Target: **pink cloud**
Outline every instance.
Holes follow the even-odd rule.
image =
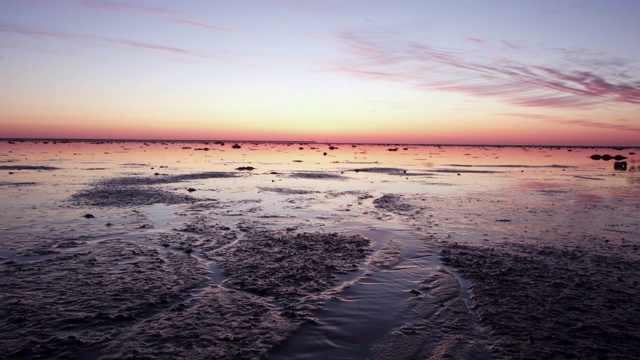
[[[181,54],[193,54],[193,52],[187,49],[167,46],[156,44],[140,42],[128,40],[121,39],[101,38],[105,41],[117,44],[119,44],[131,47],[152,50],[162,51]]]
[[[496,61],[485,61],[475,58],[471,60],[465,57],[463,53],[435,48],[423,43],[412,42],[403,44],[397,42],[384,44],[350,33],[340,35],[339,39],[348,52],[355,59],[347,65],[335,68],[344,73],[349,73],[359,77],[368,77],[373,80],[400,81],[422,89],[456,92],[481,97],[492,97],[513,105],[527,107],[575,108],[605,103],[617,103],[640,104],[640,79],[627,79],[614,81],[606,79],[605,75],[584,71],[553,68],[546,66],[524,64],[511,60],[507,61],[503,58]]]
[[[470,42],[472,42],[478,44],[484,44],[486,40],[475,37],[469,36],[465,36],[465,39]]]
[[[168,18],[167,20],[177,23],[185,25],[212,30],[216,31],[225,32],[239,32],[238,30],[234,30],[234,29],[216,26],[201,23],[182,19],[172,18]]]
[[[176,54],[185,54],[198,55],[190,50],[183,48],[174,47],[158,44],[149,43],[123,39],[118,39],[106,37],[76,34],[72,34],[61,32],[42,30],[21,25],[7,24],[0,23],[0,32],[11,33],[28,36],[48,37],[72,40],[83,40],[122,45],[133,48],[166,52]]]
[[[224,32],[237,32],[237,30],[202,23],[184,19],[186,15],[164,7],[150,5],[134,1],[112,0],[78,0],[82,6],[96,10],[120,13],[127,13],[143,15],[183,25]]]
[[[518,50],[522,49],[522,46],[518,45],[508,41],[504,40],[501,41],[501,42],[507,49],[514,50]]]
[[[84,6],[95,9],[116,12],[132,12],[144,14],[163,15],[178,15],[178,13],[169,9],[163,7],[147,5],[138,1],[108,0],[79,0],[79,3]]]
[[[562,123],[571,125],[575,125],[588,127],[604,129],[608,130],[627,131],[640,132],[640,126],[632,126],[624,124],[594,122],[586,120],[556,120],[555,123]]]
[[[556,124],[574,125],[577,126],[595,128],[618,131],[627,131],[640,132],[640,126],[635,126],[619,123],[606,123],[581,119],[565,119],[554,116],[539,114],[517,113],[502,113],[497,115],[510,117],[544,121]]]

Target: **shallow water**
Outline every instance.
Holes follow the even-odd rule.
[[[469,358],[509,357],[500,326],[508,327],[476,309],[484,284],[465,262],[447,252],[448,263],[442,262],[441,249],[464,244],[478,250],[516,254],[527,246],[572,249],[607,258],[623,256],[632,268],[639,263],[640,173],[636,171],[637,149],[415,146],[389,151],[390,146],[364,145],[293,144],[247,143],[234,150],[230,144],[161,142],[0,142],[0,212],[0,258],[1,352],[8,358],[49,357],[120,358],[124,357],[269,358]],[[591,160],[593,154],[627,155],[630,171],[614,171],[612,161]],[[633,288],[636,274],[622,268],[611,273]]]

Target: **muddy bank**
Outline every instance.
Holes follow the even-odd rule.
[[[0,265],[0,330],[3,337],[0,352],[8,358],[47,358],[80,356],[84,353],[95,353],[125,335],[129,326],[170,307],[190,290],[206,284],[210,272],[189,255],[170,252],[162,252],[135,242],[119,239],[103,240],[90,250],[61,254],[45,260],[35,260],[23,262],[5,261]]]
[[[274,345],[284,340],[297,327],[290,320],[280,315],[278,310],[270,303],[269,299],[239,291],[217,287],[212,287],[189,300],[175,305],[168,311],[161,314],[152,321],[147,321],[134,325],[130,334],[120,343],[111,345],[104,359],[143,358],[237,359],[252,359],[261,358]]]
[[[1,261],[0,268],[0,331],[3,335],[0,351],[6,358],[146,358],[169,357],[250,359],[264,357],[269,350],[286,339],[304,322],[313,320],[312,314],[325,302],[328,293],[339,281],[339,276],[358,269],[372,251],[370,240],[357,235],[318,232],[308,233],[272,229],[261,223],[246,221],[224,225],[205,215],[197,215],[171,230],[149,230],[135,240],[112,238],[96,242],[90,237],[68,243],[69,247],[53,251],[26,253],[19,259]]]
[[[290,178],[307,179],[333,180],[347,180],[348,177],[332,173],[322,172],[297,172],[289,175]]]
[[[122,207],[149,205],[160,203],[167,204],[176,204],[193,203],[198,200],[191,196],[178,194],[156,188],[144,186],[108,186],[98,185],[71,195],[71,203],[76,206]]]
[[[258,187],[259,191],[269,192],[286,195],[305,195],[310,194],[319,193],[319,191],[306,190],[302,189],[287,188],[279,187]]]
[[[203,172],[196,173],[173,175],[158,175],[150,177],[133,176],[105,179],[92,184],[89,188],[82,190],[71,196],[71,203],[76,206],[93,206],[122,207],[160,204],[187,204],[202,200],[185,194],[172,192],[154,187],[151,185],[169,184],[195,180],[219,178],[232,178],[237,176],[233,173],[221,172]],[[189,187],[186,191],[191,192],[196,190]]]
[[[25,165],[0,165],[0,170],[37,170],[42,171],[40,170],[46,171],[57,170],[60,168],[48,166]]]
[[[239,176],[235,174],[227,172],[202,172],[200,173],[194,173],[174,175],[158,174],[150,177],[146,176],[133,176],[112,178],[103,180],[97,183],[97,185],[108,186],[121,186],[144,185],[168,184],[196,180],[220,178],[233,178]]]
[[[370,240],[360,236],[334,233],[300,233],[284,230],[275,230],[252,223],[239,224],[239,229],[245,234],[240,240],[229,247],[221,249],[216,260],[219,264],[225,277],[224,286],[246,291],[261,296],[271,296],[283,306],[283,315],[298,320],[311,320],[311,312],[321,304],[313,295],[318,295],[337,283],[338,275],[357,270],[359,266],[372,251]]]
[[[616,208],[601,202],[569,200],[579,196],[571,189],[534,189],[529,190],[529,195],[518,200],[500,197],[441,197],[424,195],[388,194],[374,200],[375,208],[396,214],[405,221],[435,234],[443,245],[441,260],[456,270],[470,283],[472,300],[480,321],[488,330],[487,340],[494,358],[502,359],[521,358],[595,358],[634,359],[640,357],[640,301],[635,290],[640,284],[640,247],[635,241],[636,225],[631,218],[622,217]],[[554,206],[559,202],[567,205]]]
[[[492,336],[491,343],[496,358],[594,358],[635,359],[640,358],[640,301],[636,290],[640,284],[640,265],[637,247],[631,257],[621,253],[616,256],[597,254],[587,249],[575,248],[562,248],[540,245],[510,244],[499,246],[482,246],[447,244],[443,249],[441,255],[444,262],[456,268],[466,278],[472,282],[471,290],[475,306],[483,323],[490,327]]]

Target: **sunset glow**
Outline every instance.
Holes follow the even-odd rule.
[[[210,140],[214,139],[341,142],[445,144],[486,144],[640,146],[640,46],[639,2],[634,0],[596,1],[384,1],[266,1],[12,0],[0,4],[0,138],[69,138]]]

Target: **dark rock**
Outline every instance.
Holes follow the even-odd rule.
[[[236,170],[241,171],[250,171],[255,170],[255,168],[251,166],[244,166],[236,168]]]
[[[242,147],[238,144],[235,144],[231,147],[235,149],[239,149]]]
[[[627,169],[627,165],[628,165],[626,161],[616,161],[614,164],[614,170],[622,171],[626,171]]]
[[[194,188],[187,188],[188,193],[189,192],[193,192],[197,190]]]
[[[389,148],[388,151],[392,151],[393,152],[398,151],[398,148]]]
[[[604,154],[606,155],[602,155],[602,160],[608,161],[614,158],[612,157],[614,156],[612,156],[608,154]]]
[[[602,156],[598,154],[593,154],[595,155],[591,155],[590,158],[593,160],[601,160],[602,158]]]
[[[329,150],[334,150],[337,148],[333,146],[331,146],[330,145]]]
[[[96,217],[92,214],[88,213],[82,216],[85,218],[90,219],[94,218]]]
[[[617,155],[613,157],[614,160],[619,161],[627,159],[628,158],[622,155]]]

